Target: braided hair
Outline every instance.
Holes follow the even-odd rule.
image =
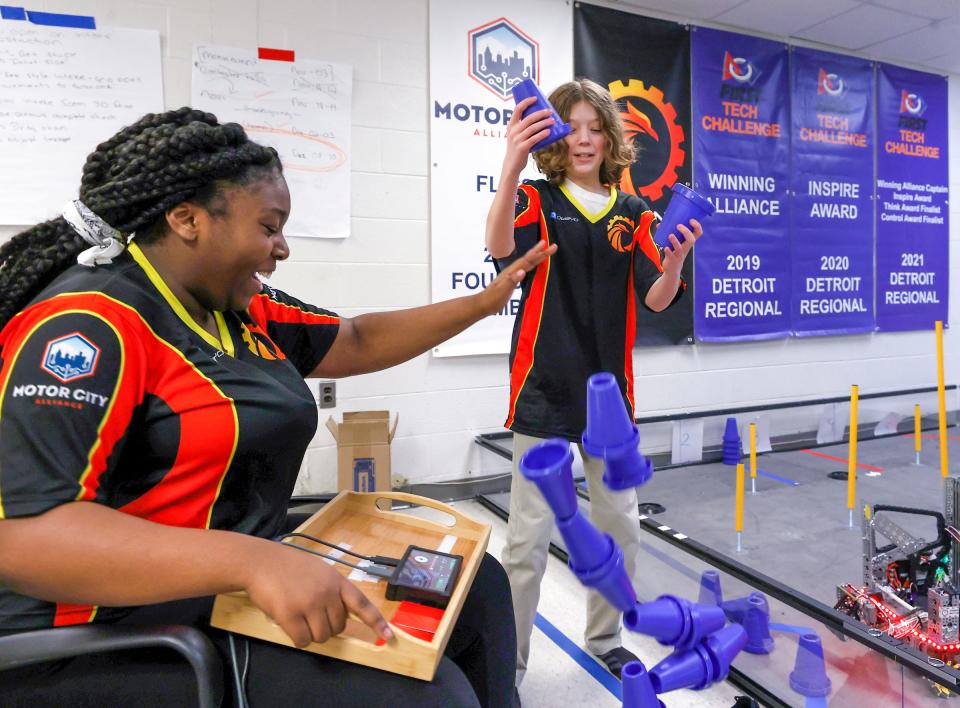
[[[222,193],[225,186],[248,184],[282,168],[275,150],[250,141],[242,127],[234,123],[220,124],[212,114],[186,107],[158,114],[149,114],[99,145],[84,164],[79,195],[81,201],[103,220],[125,235],[137,232],[137,241],[145,244],[163,236],[166,211],[187,199],[202,206],[216,215],[222,208]],[[0,248],[0,329],[41,290],[76,261],[77,253],[89,247],[62,216],[34,226],[17,234]]]

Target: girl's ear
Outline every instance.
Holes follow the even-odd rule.
[[[165,212],[167,228],[184,241],[195,241],[199,235],[201,223],[205,214],[198,206],[189,202],[181,202]]]

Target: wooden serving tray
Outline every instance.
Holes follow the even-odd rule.
[[[424,680],[432,680],[487,546],[490,532],[489,526],[469,518],[448,505],[424,497],[398,492],[358,493],[345,490],[295,530],[342,545],[364,555],[382,555],[400,558],[409,544],[436,550],[447,535],[455,537],[453,547],[445,552],[464,556],[459,579],[432,641],[416,638],[391,622],[394,639],[378,645],[375,633],[352,615],[343,632],[323,643],[311,643],[304,650]],[[210,622],[214,627],[292,647],[291,639],[241,592],[219,594],[216,598]],[[379,582],[353,581],[390,623],[401,602],[386,600],[386,579]],[[443,512],[455,520],[452,525],[408,514],[391,511],[392,502],[418,505]],[[333,550],[297,537],[295,544],[327,553]],[[336,562],[333,567],[347,577],[352,569]],[[354,558],[344,555],[344,560],[355,562]]]

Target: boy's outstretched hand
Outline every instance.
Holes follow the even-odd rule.
[[[701,224],[695,219],[690,219],[690,228],[680,223],[677,228],[685,239],[682,244],[673,232],[669,236],[669,246],[664,247],[662,263],[664,272],[679,278],[682,267],[686,257],[693,247],[695,241],[701,237],[703,233]]]
[[[492,315],[501,311],[524,278],[545,260],[556,252],[557,244],[550,244],[548,248],[543,241],[539,241],[532,248],[502,271],[477,297],[481,299],[484,315]]]

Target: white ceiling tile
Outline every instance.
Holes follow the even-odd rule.
[[[935,70],[950,72],[960,74],[960,52],[954,51],[951,53],[929,59],[922,62],[925,66]],[[950,93],[952,98],[953,92]]]
[[[747,0],[741,4],[713,18],[717,21],[769,34],[788,36],[857,7],[861,3],[854,0],[805,0],[801,3],[794,0]]]
[[[872,4],[907,13],[931,19],[946,19],[960,14],[960,4],[955,0],[872,0]]]
[[[622,0],[619,4],[628,5],[642,11],[646,9],[668,13],[691,19],[697,18],[702,19],[710,19],[723,12],[741,3],[744,0]]]
[[[804,30],[797,32],[795,36],[852,50],[859,50],[887,39],[913,31],[929,24],[929,20],[870,5],[861,5],[854,9]]]
[[[920,62],[949,53],[950,49],[955,45],[960,28],[957,24],[942,23],[921,28],[915,31],[866,47],[864,51],[869,55],[887,60],[897,60],[907,62]],[[953,52],[960,56],[955,47]]]

